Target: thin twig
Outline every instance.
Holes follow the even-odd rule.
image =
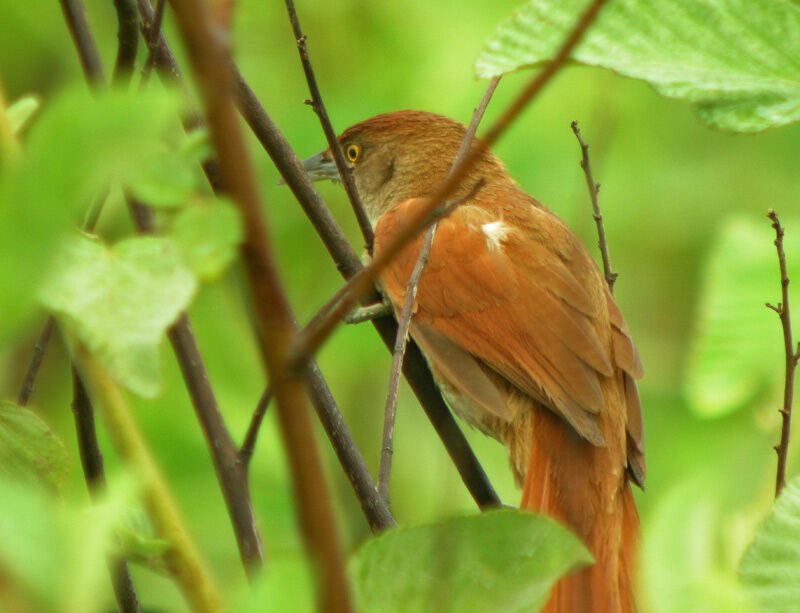
[[[286,449],[305,545],[320,573],[320,610],[349,612],[352,606],[330,500],[307,409],[302,378],[288,373],[285,366],[287,351],[293,336],[293,319],[275,267],[252,167],[234,109],[232,83],[228,61],[213,34],[211,19],[206,6],[199,0],[173,0],[172,4],[198,81],[212,142],[217,153],[224,184],[242,214],[245,230],[242,252],[260,332],[259,341],[270,379],[273,383],[279,422]]]
[[[240,462],[244,471],[248,472],[250,460],[251,460],[255,446],[262,421],[272,397],[272,388],[268,385],[263,392],[255,409],[242,444],[239,451]]]
[[[299,160],[286,139],[265,111],[234,65],[232,66],[239,93],[238,102],[240,111],[286,181],[331,255],[341,275],[347,280],[364,267],[341,230],[310,181]],[[403,372],[470,493],[481,509],[499,507],[500,501],[487,476],[441,396],[426,362],[413,340],[408,347]],[[162,77],[185,88],[179,68],[163,34],[159,38],[155,64]],[[358,481],[364,483],[372,480],[358,451],[339,448],[341,440],[329,437],[347,475],[363,473]],[[397,326],[392,318],[381,318],[372,322],[386,347],[391,351],[396,337]],[[324,410],[325,421],[333,423],[343,422],[335,405],[312,398],[319,415]],[[153,12],[149,0],[138,0],[143,20],[143,31],[147,31],[147,24],[152,22]],[[373,506],[371,500],[363,497],[358,491],[370,493],[368,487],[356,491],[363,509]],[[374,290],[363,299],[366,305],[381,299]],[[358,462],[344,464],[346,457],[356,457]],[[311,368],[312,390],[316,388]]]
[[[78,53],[80,62],[86,78],[92,88],[96,89],[105,86],[106,81],[100,57],[89,27],[84,6],[81,0],[60,0],[67,24]]]
[[[609,258],[607,242],[601,213],[598,201],[598,194],[600,186],[593,178],[588,151],[589,147],[583,140],[581,134],[577,121],[571,121],[571,127],[579,143],[581,149],[582,157],[580,164],[584,173],[593,209],[593,218],[596,224],[598,236],[598,245],[601,255],[605,279],[612,294],[618,273],[612,271]]]
[[[776,234],[775,244],[778,256],[781,282],[782,301],[776,306],[766,302],[766,306],[775,311],[781,320],[784,342],[785,364],[785,372],[783,406],[780,412],[782,419],[780,444],[774,447],[777,454],[776,499],[785,485],[785,475],[790,433],[795,370],[800,356],[800,342],[796,348],[792,339],[788,289],[789,283],[785,254],[783,245],[784,237],[784,229],[781,225],[778,216],[774,210],[769,210],[767,216],[771,221]]]
[[[277,167],[282,177],[292,191],[334,260],[341,275],[347,280],[360,273],[364,267],[309,179],[299,160],[286,139],[265,111],[238,71],[233,67],[239,93],[239,108],[248,124]],[[501,504],[485,473],[441,396],[426,361],[413,341],[407,349],[403,372],[445,447],[470,493],[480,508],[492,508]],[[381,318],[372,321],[386,347],[392,351],[397,334],[397,325],[392,318]],[[362,304],[372,304],[382,299],[372,287],[361,299]]]
[[[105,491],[105,476],[102,456],[97,440],[93,407],[77,370],[73,367],[72,371],[73,389],[72,407],[81,462],[86,483],[92,500],[96,502]],[[108,560],[114,594],[121,613],[138,613],[140,609],[126,560],[116,556]]]
[[[398,320],[398,329],[393,353],[386,401],[384,411],[384,419],[378,483],[378,492],[384,500],[389,501],[389,487],[392,457],[393,453],[393,436],[399,387],[399,378],[407,347],[407,338],[417,290],[418,284],[428,260],[435,233],[436,223],[427,229],[415,264],[407,284],[403,305]]]
[[[188,320],[184,313],[168,332],[172,344],[182,370],[191,399],[208,445],[233,526],[243,563],[250,577],[263,566],[263,553],[246,479],[239,466],[236,447],[226,428],[218,408]],[[128,198],[130,207],[139,232],[154,233],[152,210],[147,207]],[[79,54],[90,57],[98,55],[89,29],[81,40],[85,48],[79,48]],[[85,229],[92,231],[101,207],[96,202],[85,223]],[[152,27],[154,17],[149,2],[146,6],[141,6],[143,29],[148,18]],[[213,182],[213,167],[204,165],[209,181]]]
[[[51,316],[47,320],[44,325],[36,343],[18,395],[17,403],[21,406],[26,406],[33,391],[35,381],[37,376],[55,324],[55,319]]]
[[[135,0],[114,0],[114,4],[117,15],[118,27],[117,35],[118,45],[115,67],[112,81],[115,85],[122,84],[127,84],[133,72],[138,48],[138,15]]]
[[[374,233],[362,202],[356,188],[351,169],[344,157],[342,150],[329,118],[319,90],[306,47],[306,37],[302,32],[294,5],[293,0],[285,0],[287,10],[297,45],[302,65],[311,96],[310,104],[317,115],[319,119],[329,147],[365,242],[367,250],[371,254],[374,237]]]
[[[328,337],[359,298],[371,290],[374,280],[392,259],[415,237],[427,228],[434,220],[432,214],[458,186],[472,167],[527,105],[542,89],[563,65],[601,8],[609,0],[594,0],[578,20],[556,55],[522,90],[482,138],[475,141],[475,145],[429,199],[428,204],[420,208],[376,257],[361,271],[350,279],[318,312],[325,315],[313,318],[316,322],[315,327],[304,329],[291,353],[290,368],[303,363]]]
[[[377,491],[364,461],[351,436],[323,378],[316,365],[312,363],[308,374],[310,381],[313,405],[349,480],[352,484],[368,522],[374,531],[379,531],[395,524],[388,510],[377,495]],[[157,51],[155,64],[160,74],[171,81],[178,79],[181,85],[179,70],[163,36],[159,40],[160,47]],[[147,0],[140,0],[140,7],[143,17],[143,29],[147,29],[147,24],[152,22],[152,10]],[[151,215],[147,208],[133,206],[136,215],[146,215],[149,219]],[[222,183],[213,181],[211,176],[206,172],[215,191],[219,191]],[[342,234],[343,245],[350,247]],[[357,256],[353,253],[356,264],[360,266]]]
[[[388,304],[382,302],[358,308],[344,316],[344,323],[354,325],[380,318],[391,317],[394,312],[392,307]]]
[[[140,85],[141,90],[147,85],[155,59],[156,51],[158,48],[158,42],[161,36],[161,31],[165,10],[166,0],[157,0],[154,15],[150,24],[147,26],[149,31],[145,34],[148,50],[146,60],[142,70]]]
[[[427,229],[411,274],[407,283],[404,301],[398,320],[398,329],[393,352],[393,356],[384,412],[384,420],[378,486],[381,495],[388,503],[389,497],[389,486],[393,448],[393,435],[401,367],[405,356],[410,323],[418,285],[429,257],[435,234],[436,222]],[[471,120],[450,168],[449,174],[459,165],[471,147],[480,121],[501,77],[494,77],[490,81],[479,103],[474,110]]]
[[[134,421],[120,392],[108,375],[82,345],[78,344],[75,351],[74,358],[91,397],[101,412],[110,438],[120,457],[133,468],[141,479],[142,494],[150,516],[159,535],[171,544],[165,559],[186,600],[195,611],[214,613],[221,611],[220,602],[212,582],[186,529],[164,481]]]
[[[167,333],[180,367],[197,418],[207,443],[235,534],[242,562],[250,577],[264,566],[264,553],[254,513],[245,471],[240,464],[238,451],[221,414],[212,388],[187,314],[183,312]],[[138,231],[144,234],[156,234],[151,209],[128,197],[131,213]]]

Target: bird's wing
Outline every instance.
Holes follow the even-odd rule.
[[[423,338],[427,331],[451,341],[530,396],[562,415],[584,438],[597,445],[603,445],[603,437],[592,415],[602,411],[604,404],[599,378],[613,376],[617,366],[636,379],[641,375],[641,366],[623,320],[593,261],[577,239],[553,214],[540,206],[503,207],[504,192],[492,194],[492,207],[463,204],[439,222],[429,259],[418,287],[413,322]],[[421,246],[421,237],[406,247],[382,273],[379,280],[395,306],[402,304],[407,282]],[[409,199],[381,217],[375,228],[376,255],[397,234],[405,222],[426,200]]]

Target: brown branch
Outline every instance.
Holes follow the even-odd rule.
[[[379,468],[378,491],[384,500],[389,501],[389,486],[391,466],[393,451],[393,435],[399,387],[400,374],[406,351],[408,333],[416,295],[418,284],[427,263],[434,237],[436,225],[434,224],[427,229],[426,233],[413,269],[408,281],[403,304],[398,320],[398,328],[393,353],[386,401],[384,411],[384,420],[380,461]]]
[[[62,8],[69,30],[78,53],[80,62],[85,76],[91,87],[96,89],[105,86],[105,77],[101,60],[87,21],[85,8],[81,0],[59,0]]]
[[[55,319],[51,316],[47,320],[44,325],[36,343],[18,395],[17,403],[21,406],[26,406],[33,391],[34,385],[55,324]]]
[[[781,410],[782,424],[780,442],[775,448],[777,454],[776,497],[780,494],[786,483],[785,475],[790,433],[795,370],[800,356],[800,344],[795,348],[792,338],[788,288],[789,284],[785,254],[783,245],[784,235],[784,230],[775,211],[770,209],[767,216],[771,221],[776,234],[775,244],[778,256],[781,281],[782,301],[776,306],[768,303],[765,305],[777,313],[781,321],[784,341],[785,365],[785,372],[783,405]]]
[[[217,153],[224,184],[242,214],[245,230],[242,252],[260,332],[259,341],[270,379],[273,383],[280,426],[286,449],[305,545],[320,573],[320,611],[346,611],[352,610],[331,504],[306,405],[302,378],[286,371],[287,350],[294,334],[292,315],[279,282],[261,209],[253,172],[234,109],[229,64],[213,34],[211,19],[206,6],[200,0],[171,0],[198,81],[212,142]]]
[[[588,151],[589,147],[583,140],[581,134],[577,121],[571,121],[571,127],[579,143],[582,154],[582,158],[580,164],[584,173],[593,209],[593,218],[596,224],[598,236],[598,245],[601,255],[605,279],[613,295],[614,284],[619,274],[612,271],[611,268],[606,237],[601,213],[598,201],[599,183],[596,183],[593,177],[591,169]]]
[[[407,220],[406,224],[371,263],[347,282],[320,310],[314,327],[304,329],[292,351],[290,365],[294,366],[301,363],[323,343],[358,299],[370,291],[376,277],[395,256],[414,238],[434,222],[433,213],[456,188],[473,165],[498,138],[525,107],[542,89],[563,65],[601,8],[609,0],[594,0],[579,19],[555,56],[523,89],[481,139],[477,141],[463,160],[449,175],[430,198],[427,206],[423,207]]]
[[[269,404],[273,396],[271,387],[268,385],[265,389],[260,398],[254,411],[242,444],[239,450],[239,457],[243,470],[247,473],[263,419]]]
[[[226,428],[215,399],[187,317],[183,314],[168,333],[179,363],[200,424],[207,441],[217,475],[233,526],[243,564],[250,574],[263,566],[263,554],[246,479],[239,466],[237,449]],[[154,233],[152,210],[147,207],[129,199],[129,205],[139,232]],[[88,29],[82,43],[86,48],[79,48],[79,53],[90,57],[98,55],[91,34]],[[83,228],[92,231],[99,215],[102,203],[101,199],[93,205]],[[154,17],[148,2],[147,7],[142,7],[143,29],[148,15],[152,26]],[[209,169],[204,166],[211,182],[212,178]]]
[[[364,267],[310,181],[299,160],[286,139],[265,111],[236,68],[232,66],[239,93],[238,102],[240,111],[289,186],[322,240],[343,277],[349,278]],[[499,506],[500,501],[464,436],[444,402],[427,365],[414,341],[409,344],[403,369],[404,374],[456,467],[469,492],[481,509]],[[155,64],[163,78],[184,87],[180,71],[163,35],[159,37]],[[397,329],[394,319],[384,318],[372,322],[387,348],[392,349]],[[362,482],[372,480],[360,455],[357,462],[342,466],[347,474],[356,474],[363,466]],[[138,0],[143,20],[143,31],[147,33],[147,23],[152,23],[153,11],[148,0]],[[332,423],[343,422],[334,404],[329,404],[324,407],[325,419]],[[349,452],[338,447],[339,439],[332,438],[331,442],[340,460]],[[374,292],[363,299],[365,303],[379,301],[380,297]],[[362,508],[371,506],[371,502],[362,498],[357,492]],[[314,400],[318,413],[323,405]],[[312,391],[316,385],[312,379]]]
[[[285,0],[287,10],[297,45],[303,69],[312,99],[310,103],[319,119],[329,147],[344,187],[350,202],[369,253],[371,253],[374,239],[374,233],[362,202],[356,188],[351,169],[344,157],[342,150],[329,118],[319,90],[306,47],[306,37],[302,32],[294,5],[293,0]]]
[[[141,90],[147,85],[155,60],[155,56],[159,47],[158,43],[161,36],[161,32],[166,4],[166,0],[157,0],[155,12],[150,19],[149,25],[144,26],[145,22],[145,16],[142,20],[143,26],[148,30],[142,34],[146,37],[148,51],[145,63],[143,67],[140,84]]]
[[[358,257],[310,181],[299,160],[286,139],[265,111],[238,71],[234,67],[234,75],[238,83],[240,112],[275,164],[284,180],[290,188],[325,245],[343,277],[348,280],[364,269]],[[465,484],[480,508],[498,507],[500,502],[486,475],[443,400],[424,359],[416,345],[412,342],[407,349],[403,372],[449,454]],[[390,317],[372,321],[387,348],[392,351],[398,330],[396,324]],[[361,300],[363,304],[372,304],[382,299],[373,288]]]
[[[409,328],[418,285],[428,260],[434,239],[436,225],[435,223],[427,229],[411,274],[407,283],[404,301],[398,321],[398,329],[394,347],[384,414],[384,422],[378,484],[379,491],[384,500],[389,501],[389,485],[393,447],[393,433],[398,395],[400,370],[405,356]],[[491,79],[478,105],[474,110],[471,120],[450,168],[450,174],[459,165],[471,147],[480,121],[501,77],[496,77]]]
[[[206,440],[235,534],[242,562],[250,576],[263,567],[264,557],[262,545],[254,513],[245,471],[240,464],[239,453],[221,414],[187,315],[183,312],[167,334],[179,364],[197,418]],[[154,234],[152,209],[128,197],[131,213],[138,231],[145,234]]]
[[[73,389],[72,407],[81,462],[86,483],[92,500],[96,502],[105,490],[105,476],[102,456],[97,440],[93,407],[77,370],[73,367],[72,371]],[[115,598],[122,613],[138,613],[140,610],[136,594],[126,561],[122,558],[112,557],[108,561]]]
[[[118,44],[115,67],[112,82],[116,85],[127,84],[134,69],[138,46],[138,15],[135,0],[113,0],[117,16],[118,26],[117,36]]]

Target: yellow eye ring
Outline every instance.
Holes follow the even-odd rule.
[[[348,160],[353,163],[357,160],[360,154],[360,147],[355,144],[348,144],[345,149],[345,154]]]

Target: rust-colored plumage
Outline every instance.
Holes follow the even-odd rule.
[[[484,154],[452,197],[453,202],[468,195],[480,179],[484,184],[438,223],[429,261],[419,282],[411,333],[424,352],[449,405],[464,419],[507,446],[513,471],[523,491],[521,506],[557,518],[582,538],[595,557],[596,564],[556,583],[545,612],[633,612],[632,579],[638,520],[628,481],[642,485],[645,471],[642,422],[635,381],[643,370],[623,319],[594,261],[573,233],[552,212],[520,190],[491,153]],[[347,130],[339,139],[353,166],[356,184],[375,229],[375,250],[378,254],[446,176],[465,131],[459,123],[430,113],[403,111],[374,117]],[[417,238],[380,275],[380,285],[399,311],[423,239]],[[312,173],[328,163],[325,152],[314,159]]]

